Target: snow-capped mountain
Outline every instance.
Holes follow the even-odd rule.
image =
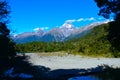
[[[61,26],[56,28],[54,28],[48,31],[47,32],[40,29],[34,32],[28,32],[20,34],[16,35],[18,36],[12,37],[15,42],[18,43],[23,43],[35,41],[42,41],[46,42],[57,41],[55,42],[63,41],[73,38],[80,37],[86,34],[93,28],[96,26],[102,24],[100,23],[96,23],[98,22],[94,23],[93,23],[86,26],[80,28],[76,28],[75,26],[70,23],[65,23]]]
[[[65,23],[59,28],[61,32],[62,32],[65,37],[66,37],[70,36],[73,31],[77,30],[77,28],[73,25],[69,23]]]

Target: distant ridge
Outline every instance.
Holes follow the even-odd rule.
[[[19,34],[16,36],[12,36],[12,39],[17,43],[23,43],[36,41],[49,42],[53,41],[55,42],[59,42],[74,38],[81,37],[88,33],[88,31],[89,33],[91,29],[98,25],[104,24],[107,22],[100,22],[102,23],[96,22],[93,23],[88,25],[80,28],[76,28],[75,26],[70,23],[64,23],[61,27],[55,28],[52,29],[46,32],[40,29],[36,31],[32,32],[27,32],[20,34]]]

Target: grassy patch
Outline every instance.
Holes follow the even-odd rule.
[[[63,56],[67,56],[69,54],[65,52],[43,52],[39,53],[36,53],[41,56],[46,56],[50,57],[51,56],[58,56],[62,57]]]

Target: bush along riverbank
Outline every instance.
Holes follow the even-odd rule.
[[[68,53],[71,54],[76,54],[89,56],[100,57],[98,56],[103,57],[120,57],[120,52],[118,47],[117,49],[114,45],[113,47],[114,44],[119,45],[119,44],[114,43],[113,38],[117,38],[116,36],[112,38],[109,38],[113,35],[111,34],[110,33],[110,28],[118,25],[115,25],[115,22],[111,22],[109,23],[100,25],[93,28],[89,33],[82,37],[78,38],[76,38],[62,42],[30,42],[23,44],[17,44],[16,47],[17,51],[20,52],[59,52],[63,51]]]

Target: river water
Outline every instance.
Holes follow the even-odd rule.
[[[112,70],[114,71],[105,72],[101,73],[88,76],[78,76],[67,79],[69,80],[120,80],[120,76],[119,73],[120,75],[120,70]]]
[[[96,77],[88,76],[77,76],[79,77],[74,77],[67,79],[70,80],[101,80],[97,78]]]

